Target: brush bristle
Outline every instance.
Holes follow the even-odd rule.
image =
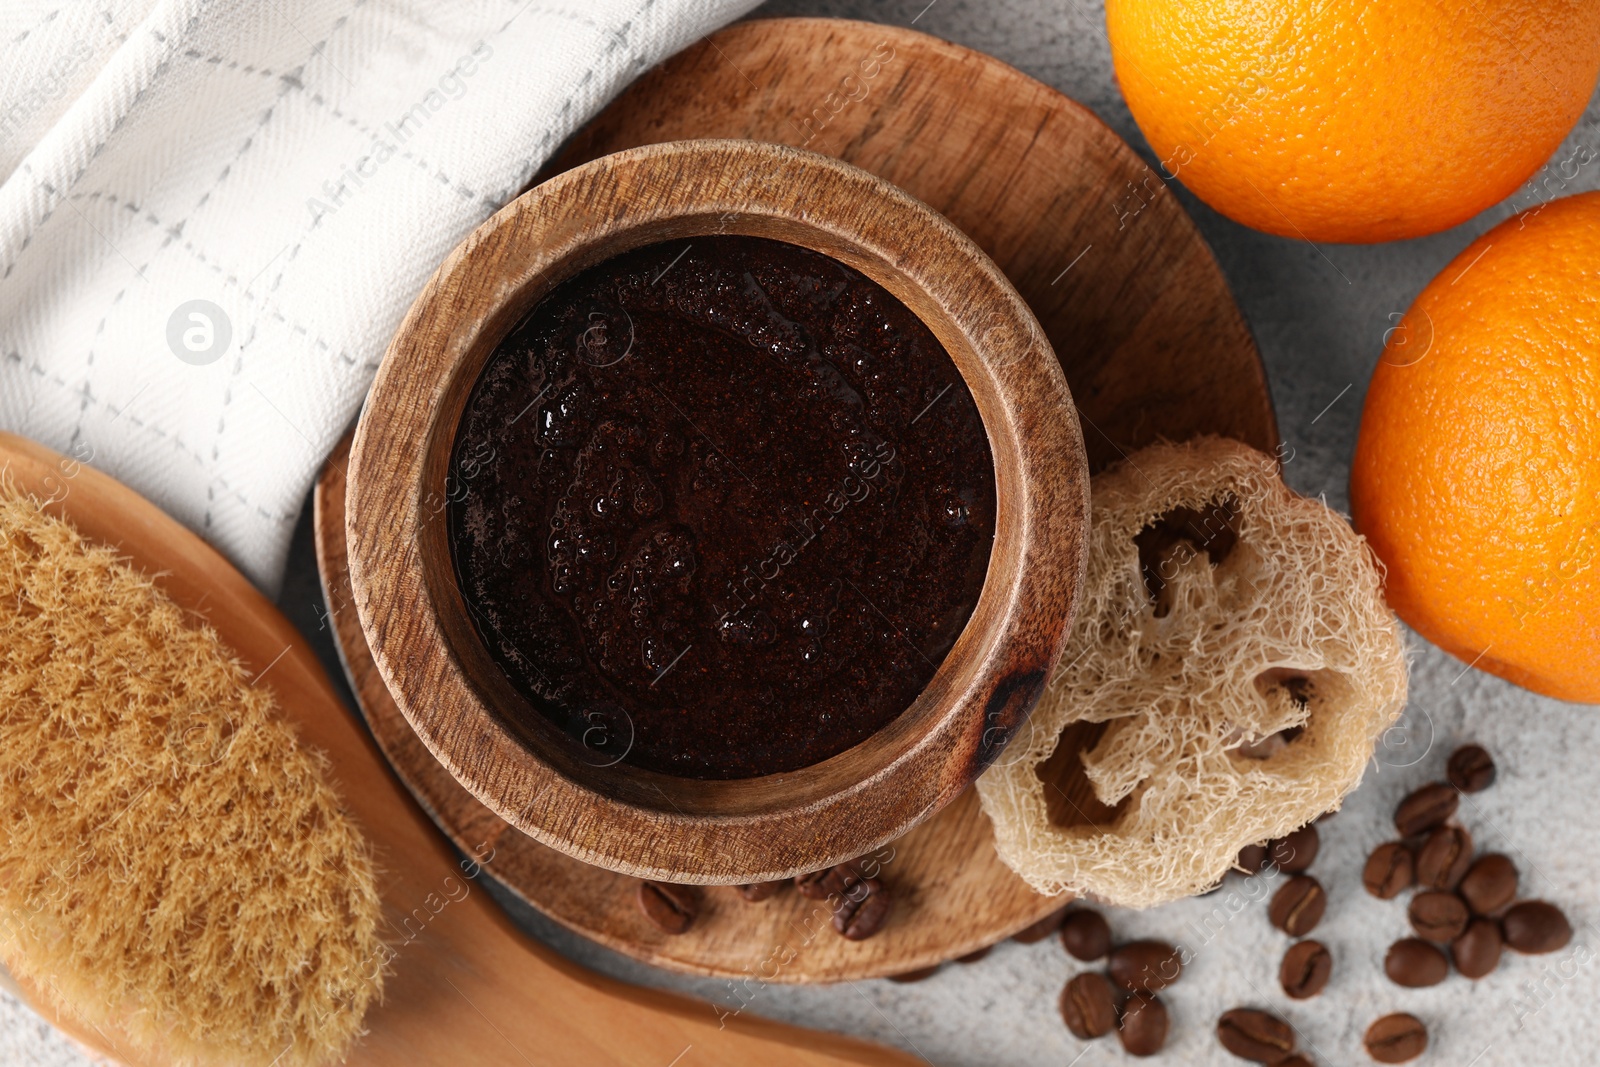
[[[210,627],[187,615],[146,577],[7,484],[0,484],[0,907],[0,949],[8,966],[68,1016],[126,1039],[140,1054],[180,1063],[308,1065],[332,1061],[347,1051],[383,986],[380,906],[368,846],[329,784],[325,757],[301,744],[279,713],[269,685],[256,686]]]

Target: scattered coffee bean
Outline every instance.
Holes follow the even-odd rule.
[[[753,903],[765,901],[773,896],[789,884],[790,880],[775,881],[747,884],[735,886],[736,890],[745,901]]]
[[[1294,1054],[1278,1062],[1274,1067],[1313,1067],[1312,1062],[1302,1055],[1298,1054]]]
[[[1243,1008],[1226,1011],[1219,1019],[1217,1025],[1217,1036],[1223,1047],[1232,1054],[1243,1059],[1264,1064],[1278,1064],[1295,1051],[1295,1034],[1289,1024],[1276,1016],[1264,1011]]]
[[[1457,894],[1443,890],[1427,890],[1412,897],[1408,910],[1408,917],[1412,927],[1419,937],[1435,942],[1451,943],[1465,931],[1470,917],[1467,903]]]
[[[955,958],[955,962],[962,964],[972,964],[980,961],[989,955],[993,949],[993,945],[988,945],[969,953]]]
[[[808,899],[825,899],[827,894],[821,887],[822,880],[832,873],[832,867],[821,870],[804,873],[795,877],[794,883],[799,894]]]
[[[1180,952],[1169,944],[1151,939],[1126,943],[1113,950],[1108,961],[1108,970],[1112,981],[1127,991],[1137,993],[1154,993],[1174,983],[1181,976],[1182,962]]]
[[[1245,846],[1241,849],[1237,858],[1236,865],[1246,873],[1252,875],[1260,873],[1265,867],[1268,861],[1267,845],[1263,844],[1252,844]]]
[[[698,892],[689,886],[653,881],[644,881],[638,886],[636,899],[641,910],[652,923],[666,933],[675,935],[684,933],[691,927],[699,911]]]
[[[1284,872],[1294,874],[1306,871],[1312,864],[1318,853],[1320,845],[1320,836],[1314,825],[1308,824],[1284,838],[1269,843],[1268,850],[1269,857]]]
[[[1502,950],[1502,932],[1499,924],[1492,919],[1478,918],[1472,920],[1465,932],[1451,945],[1451,955],[1457,970],[1468,979],[1480,979],[1493,971],[1498,964]]]
[[[1332,961],[1331,955],[1325,945],[1315,940],[1302,940],[1292,945],[1286,952],[1280,968],[1280,982],[1287,996],[1299,1000],[1308,999],[1321,993],[1331,977]]]
[[[1061,940],[1067,952],[1075,958],[1084,961],[1099,960],[1110,951],[1112,938],[1108,923],[1099,912],[1089,909],[1079,909],[1068,913],[1061,924]]]
[[[888,976],[889,981],[905,984],[923,981],[939,971],[941,967],[940,963],[932,965],[895,975]]]
[[[1405,843],[1396,841],[1380,845],[1370,854],[1364,869],[1362,879],[1367,892],[1381,899],[1392,899],[1414,883],[1414,858],[1411,850]]]
[[[1301,937],[1312,931],[1322,918],[1326,907],[1326,896],[1320,883],[1311,875],[1296,875],[1287,881],[1274,895],[1269,906],[1269,919],[1274,926],[1294,937]]]
[[[1406,938],[1394,943],[1387,952],[1384,964],[1385,973],[1396,984],[1410,988],[1420,988],[1436,985],[1447,977],[1449,970],[1449,961],[1443,952],[1435,945],[1417,938]]]
[[[1427,1048],[1428,1036],[1426,1028],[1422,1022],[1413,1016],[1402,1012],[1381,1017],[1369,1026],[1364,1037],[1364,1043],[1370,1057],[1377,1062],[1390,1064],[1406,1062],[1419,1056]]]
[[[1088,972],[1077,975],[1067,982],[1059,998],[1059,1009],[1069,1032],[1083,1040],[1095,1039],[1109,1033],[1117,1024],[1115,994],[1109,981],[1099,973]]]
[[[863,880],[862,872],[854,864],[846,862],[829,868],[800,875],[794,879],[798,892],[808,899],[825,900],[832,896],[841,897],[853,886]]]
[[[1496,767],[1488,752],[1479,745],[1469,744],[1456,749],[1449,758],[1447,766],[1447,776],[1452,786],[1464,793],[1477,793],[1487,788],[1495,781]]]
[[[1572,929],[1564,914],[1555,906],[1543,901],[1531,900],[1517,903],[1510,908],[1501,920],[1505,945],[1523,954],[1540,954],[1555,951],[1568,944],[1572,936]]]
[[[884,885],[876,879],[862,879],[844,892],[833,914],[833,928],[845,938],[855,941],[863,940],[876,934],[886,924],[891,907],[891,897]]]
[[[1473,843],[1470,834],[1463,828],[1456,826],[1443,826],[1433,830],[1416,852],[1415,867],[1417,885],[1437,889],[1453,889],[1458,886],[1472,862]]]
[[[1123,1002],[1118,1021],[1119,1037],[1125,1051],[1132,1056],[1145,1057],[1155,1055],[1164,1046],[1169,1026],[1169,1016],[1164,1004],[1156,997],[1136,994],[1129,997]]]
[[[1476,916],[1494,916],[1514,901],[1518,885],[1518,872],[1513,862],[1503,854],[1491,853],[1480,856],[1473,862],[1459,884],[1458,891]]]
[[[1395,824],[1402,837],[1412,837],[1444,824],[1457,810],[1460,795],[1454,787],[1445,783],[1430,783],[1407,796],[1398,805],[1394,818]]]
[[[1055,934],[1060,928],[1067,912],[1065,905],[1015,934],[1012,939],[1020,943],[1030,944],[1039,942]]]

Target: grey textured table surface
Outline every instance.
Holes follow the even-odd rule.
[[[1591,819],[1600,795],[1600,711],[1539,698],[1472,670],[1413,637],[1412,703],[1343,811],[1323,825],[1323,852],[1312,869],[1330,891],[1329,912],[1316,934],[1335,954],[1334,978],[1322,997],[1303,1003],[1288,1000],[1277,987],[1277,966],[1288,941],[1266,921],[1263,886],[1234,876],[1222,893],[1140,913],[1108,912],[1117,937],[1154,936],[1184,944],[1195,956],[1183,980],[1164,995],[1173,1016],[1167,1063],[1239,1064],[1216,1044],[1212,1027],[1222,1010],[1247,1003],[1278,1011],[1295,1024],[1313,1061],[1324,1066],[1368,1063],[1359,1036],[1369,1021],[1389,1011],[1408,1010],[1427,1022],[1434,1038],[1423,1067],[1591,1064],[1600,1041],[1600,973],[1592,947],[1600,942],[1600,867]],[[1430,238],[1372,247],[1314,246],[1247,231],[1173,187],[1217,254],[1266,360],[1285,445],[1285,476],[1293,487],[1346,509],[1347,479],[1365,386],[1394,316],[1475,236],[1534,200],[1527,189],[1468,223]],[[639,965],[555,927],[502,893],[498,895],[528,932],[595,969],[635,982],[666,987],[803,1025],[858,1034],[905,1048],[939,1065],[1132,1063],[1112,1038],[1085,1047],[1064,1030],[1054,1004],[1062,984],[1081,968],[1053,939],[1030,947],[1007,942],[978,964],[948,967],[915,986],[872,981],[825,987],[758,986],[737,992],[726,982],[687,979]],[[1485,744],[1501,764],[1500,782],[1463,805],[1462,820],[1484,848],[1511,854],[1522,870],[1524,891],[1566,908],[1577,931],[1572,946],[1548,957],[1509,956],[1497,972],[1475,984],[1457,976],[1430,990],[1403,990],[1382,977],[1386,945],[1407,933],[1403,904],[1373,900],[1359,886],[1361,859],[1388,834],[1391,807],[1409,789],[1439,775],[1450,748],[1468,738]],[[997,56],[1084,103],[1151,160],[1114,83],[1100,3],[1076,0],[777,0],[757,15],[828,15],[909,25]],[[0,991],[0,1064],[64,1065],[88,1063],[17,1001]],[[281,606],[312,640],[336,677],[339,669],[325,630],[307,519],[301,522]],[[1600,150],[1600,105],[1597,98],[1556,158],[1581,145]],[[1600,167],[1590,166],[1561,192],[1600,188]]]

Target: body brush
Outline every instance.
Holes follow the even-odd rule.
[[[358,1035],[366,1008],[381,995],[384,952],[379,936],[380,908],[368,846],[329,784],[325,759],[296,740],[294,728],[280,717],[270,686],[251,677],[207,624],[185,611],[108,547],[91,542],[5,481],[0,481],[0,820],[0,954],[9,968],[61,1014],[130,1046],[141,1058],[183,1063],[310,1065],[339,1059]]]

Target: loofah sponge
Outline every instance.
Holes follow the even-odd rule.
[[[1404,706],[1407,677],[1400,628],[1381,598],[1379,569],[1365,542],[1325,504],[1292,493],[1281,481],[1273,459],[1234,441],[1206,437],[1185,445],[1153,445],[1094,478],[1087,584],[1065,653],[1030,723],[977,785],[1003,860],[1041,894],[1075,890],[1121,906],[1148,907],[1207,890],[1229,869],[1243,846],[1286,834],[1337,806],[1358,783],[1377,740]],[[1052,818],[1046,778],[1063,730],[1076,723],[1101,723],[1079,760],[1093,792],[1092,818]]]
[[[255,686],[212,629],[196,623],[144,576],[0,482],[0,921],[0,948],[8,966],[66,1014],[103,1031],[120,1032],[143,1056],[180,1063],[308,1065],[337,1059],[359,1033],[364,1011],[381,993],[380,905],[367,846],[329,786],[323,758],[298,744],[292,727],[278,717],[271,690]]]

